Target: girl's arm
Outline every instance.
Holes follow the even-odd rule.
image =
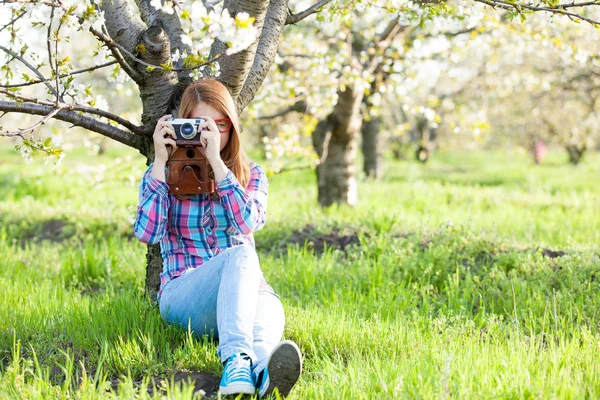
[[[151,173],[153,169],[153,164],[151,164],[142,179],[139,194],[139,199],[134,226],[134,232],[136,237],[141,241],[145,243],[152,244],[159,242],[166,232],[169,205],[168,186],[165,182],[155,178]]]
[[[221,203],[233,225],[241,234],[248,235],[262,228],[266,221],[266,214],[268,191],[268,181],[265,173],[259,165],[255,164],[251,167],[250,176],[250,181],[246,189],[240,184],[234,174],[228,169],[225,178],[217,183],[216,191],[219,194]]]

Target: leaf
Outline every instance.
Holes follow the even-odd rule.
[[[52,138],[50,137],[46,139],[43,143],[44,147],[50,147],[52,143]]]

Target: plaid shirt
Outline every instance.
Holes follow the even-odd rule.
[[[254,162],[251,166],[249,185],[246,189],[240,184],[233,173],[229,169],[225,178],[215,186],[220,199],[214,201],[210,194],[200,194],[189,199],[181,200],[168,193],[168,185],[150,175],[152,168],[151,164],[142,179],[134,228],[135,236],[144,243],[154,244],[160,241],[162,255],[164,262],[160,288],[158,295],[159,301],[165,284],[170,280],[177,277],[190,268],[198,267],[227,248],[243,244],[254,246],[253,232],[262,228],[266,221],[266,211],[268,192],[268,180],[262,168]],[[273,292],[272,288],[262,279],[261,290]]]

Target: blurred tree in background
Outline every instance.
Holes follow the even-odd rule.
[[[249,124],[249,130],[260,137],[274,172],[292,168],[288,159],[300,156],[305,164],[316,166],[319,203],[325,206],[336,203],[355,204],[358,195],[355,165],[361,133],[365,175],[376,179],[382,176],[381,156],[386,142],[400,155],[404,146],[415,144],[417,157],[425,162],[433,148],[442,143],[480,146],[506,136],[521,143],[552,139],[566,147],[574,164],[595,142],[598,54],[597,26],[599,19],[596,2],[572,3],[484,0],[449,2],[373,1],[281,1],[251,2],[235,0],[220,1],[96,0],[85,2],[54,0],[5,0],[0,7],[0,46],[5,58],[0,70],[0,109],[4,114],[38,116],[34,122],[22,117],[0,127],[0,136],[18,139],[17,147],[26,159],[39,152],[59,160],[62,156],[61,139],[36,135],[36,130],[54,118],[137,149],[151,162],[153,158],[152,132],[157,118],[177,111],[180,95],[188,84],[202,76],[217,76],[229,89],[240,113],[257,124]],[[163,262],[157,244],[148,248],[147,290],[154,299]],[[103,148],[97,135],[89,146]],[[299,22],[321,10],[310,22]],[[510,23],[516,17],[524,23]]]

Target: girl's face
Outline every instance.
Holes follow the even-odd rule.
[[[188,118],[195,118],[208,117],[214,120],[226,118],[226,116],[209,105],[203,102],[199,102],[195,107],[192,112],[191,116]],[[220,132],[221,137],[221,141],[220,150],[222,151],[228,143],[231,129],[225,132]]]

